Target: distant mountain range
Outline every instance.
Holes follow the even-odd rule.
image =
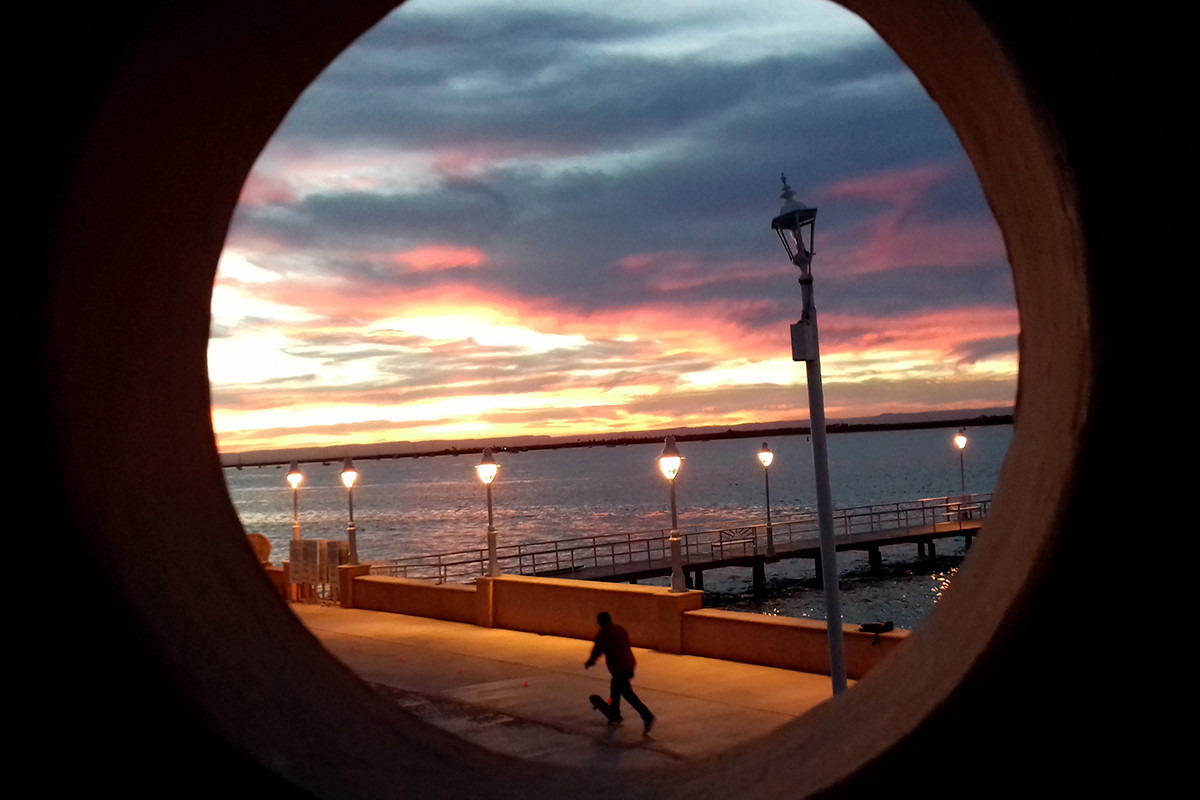
[[[360,460],[470,453],[489,447],[498,452],[605,445],[620,445],[659,441],[672,434],[680,441],[806,434],[810,432],[807,421],[781,421],[766,423],[750,423],[733,426],[682,427],[640,432],[604,433],[562,437],[542,436],[523,436],[462,440],[411,441],[279,449],[220,454],[223,466],[234,467],[286,464],[294,460],[302,463],[342,461],[347,457]],[[936,427],[957,427],[1008,424],[1013,421],[1013,411],[1010,407],[985,409],[938,411],[903,414],[896,413],[867,417],[827,421],[828,434],[871,430],[887,430]]]

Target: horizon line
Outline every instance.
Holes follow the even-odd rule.
[[[748,437],[762,435],[805,435],[811,432],[810,420],[783,420],[771,422],[755,422],[732,425],[688,426],[637,431],[567,435],[534,434],[438,440],[403,441],[304,446],[227,452],[217,451],[223,467],[264,466],[291,462],[325,462],[347,458],[370,460],[464,454],[482,451],[485,447],[508,452],[612,444],[618,445],[644,443],[669,435],[685,441]],[[1014,420],[1015,406],[999,406],[976,409],[888,413],[867,417],[827,420],[826,429],[831,434],[877,430],[951,426],[972,423],[979,425],[1009,424]]]

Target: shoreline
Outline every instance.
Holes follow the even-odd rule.
[[[662,442],[665,436],[672,435],[680,442],[805,435],[811,434],[811,426],[792,423],[750,423],[721,429],[678,428],[627,434],[597,434],[576,439],[555,439],[547,441],[529,441],[529,437],[503,437],[464,441],[457,444],[425,443],[429,448],[419,449],[422,443],[402,442],[287,449],[220,454],[222,468],[236,468],[288,465],[292,460],[301,463],[328,463],[351,457],[357,460],[380,460],[478,454],[485,448],[507,453],[603,446],[614,447]],[[977,413],[973,416],[871,422],[863,421],[828,422],[826,428],[827,434],[965,427],[979,427],[1012,424],[1015,416],[1011,411],[1002,413]]]

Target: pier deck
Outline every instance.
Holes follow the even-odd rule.
[[[969,542],[981,527],[980,519],[960,522],[944,522],[891,531],[881,531],[849,538],[835,538],[836,551],[862,551],[871,554],[873,565],[881,569],[881,557],[874,557],[881,547],[915,543],[920,557],[935,557],[937,539],[963,537]],[[773,556],[751,545],[743,553],[731,552],[732,548],[722,548],[711,555],[685,559],[684,570],[694,588],[703,588],[703,571],[726,567],[747,567],[759,570],[766,564],[788,559],[810,559],[816,562],[820,556],[819,541],[789,543],[776,546]],[[636,562],[542,571],[535,574],[551,577],[568,577],[585,580],[628,581],[670,575],[671,563],[668,555]],[[815,574],[820,579],[819,567]]]
[[[866,551],[874,569],[882,570],[881,548],[915,543],[919,556],[935,556],[937,540],[962,536],[968,544],[980,530],[992,501],[989,493],[870,505],[838,510],[834,516],[834,541],[837,551]],[[670,529],[601,535],[509,545],[497,549],[500,566],[505,573],[610,581],[631,581],[671,574]],[[786,518],[769,526],[765,522],[733,523],[712,528],[680,528],[684,573],[695,588],[703,588],[703,572],[722,567],[751,567],[755,585],[761,587],[764,565],[784,559],[819,558],[819,530],[815,512]],[[405,577],[467,582],[486,573],[488,558],[486,548],[413,557],[374,564],[371,572]]]

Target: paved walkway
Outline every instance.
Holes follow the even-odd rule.
[[[570,765],[612,759],[627,767],[648,767],[706,756],[767,734],[831,696],[829,677],[704,658],[660,653],[635,647],[638,666],[633,688],[657,716],[653,732],[646,737],[637,715],[624,704],[625,724],[612,727],[587,701],[590,693],[608,697],[608,674],[602,660],[588,671],[582,667],[590,652],[590,642],[387,613],[326,606],[292,605],[300,620],[336,656],[385,696],[426,721],[491,750],[530,759]]]

